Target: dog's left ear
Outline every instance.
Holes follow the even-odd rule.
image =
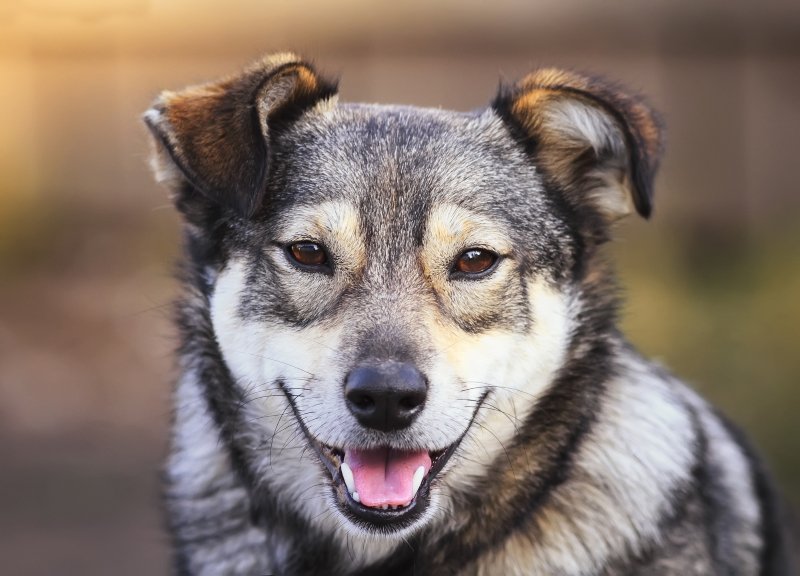
[[[630,212],[632,203],[642,217],[648,218],[652,209],[652,185],[662,146],[662,136],[659,122],[655,112],[639,99],[631,96],[600,80],[556,69],[542,69],[532,73],[509,89],[502,89],[493,103],[493,108],[523,140],[540,170],[550,182],[562,190],[571,204],[580,205],[590,202],[606,221],[612,221]]]
[[[164,92],[143,116],[154,137],[156,148],[154,161],[157,178],[179,186],[187,182],[194,193],[241,216],[250,217],[260,207],[266,188],[269,168],[271,140],[275,132],[321,100],[331,97],[336,93],[336,85],[318,76],[312,66],[291,53],[268,56],[238,75],[216,82],[189,88],[179,92]]]

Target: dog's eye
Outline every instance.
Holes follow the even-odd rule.
[[[498,261],[498,255],[491,251],[484,249],[473,248],[463,251],[453,264],[452,273],[459,275],[480,275],[492,269]]]
[[[305,242],[297,242],[292,244],[287,247],[287,253],[294,262],[304,266],[320,268],[326,266],[328,262],[328,256],[323,246],[317,243],[304,241]]]

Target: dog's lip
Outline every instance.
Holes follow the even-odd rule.
[[[432,482],[456,451],[471,428],[481,407],[491,391],[487,390],[479,399],[465,429],[455,442],[441,449],[428,450],[431,460],[431,468],[424,477],[416,493],[407,505],[395,508],[377,508],[365,506],[353,499],[344,482],[340,469],[341,464],[344,460],[345,449],[328,445],[315,438],[310,432],[300,417],[292,395],[281,381],[279,386],[286,396],[296,419],[307,440],[329,473],[338,502],[345,505],[353,520],[375,526],[389,526],[408,525],[423,512],[427,506]]]

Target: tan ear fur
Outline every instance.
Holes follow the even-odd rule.
[[[206,197],[247,217],[251,216],[261,204],[265,190],[269,166],[269,150],[271,133],[318,102],[335,94],[336,86],[318,76],[311,66],[292,54],[279,54],[266,57],[236,76],[175,92],[166,91],[158,97],[144,118],[156,141],[157,153],[154,163],[159,178],[171,181],[182,178]],[[171,162],[178,170],[171,169]]]
[[[652,209],[652,185],[662,147],[662,134],[657,114],[642,101],[601,80],[558,69],[542,69],[528,75],[510,89],[502,90],[492,106],[519,133],[547,178],[566,193],[573,202],[590,202],[609,221],[627,214],[633,205],[642,216],[648,217]]]

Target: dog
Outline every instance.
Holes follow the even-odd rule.
[[[663,145],[658,115],[640,98],[600,79],[558,69],[542,69],[501,90],[488,108],[472,112],[337,102],[337,85],[293,54],[277,54],[218,82],[162,93],[143,117],[153,136],[155,173],[170,188],[184,224],[183,295],[178,305],[180,377],[175,388],[171,447],[164,473],[164,497],[178,574],[385,575],[781,575],[791,573],[789,544],[771,482],[741,434],[691,389],[637,352],[617,329],[618,300],[614,277],[602,254],[614,223],[626,214],[651,215],[653,180]]]

